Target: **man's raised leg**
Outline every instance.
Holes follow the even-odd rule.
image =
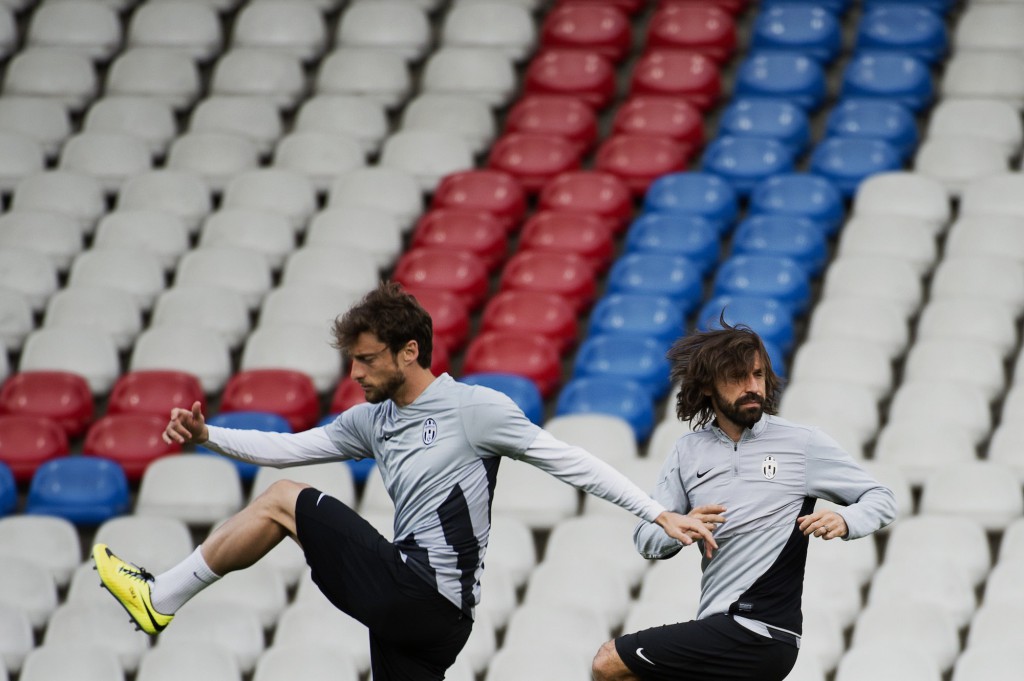
[[[621,659],[616,649],[614,639],[603,644],[597,653],[592,664],[592,673],[595,681],[639,681],[638,677],[631,672]]]

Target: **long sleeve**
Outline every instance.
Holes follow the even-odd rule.
[[[666,460],[659,475],[653,496],[656,501],[668,509],[677,513],[686,514],[691,510],[691,504],[683,488],[679,474],[678,454],[674,449]],[[671,557],[680,551],[684,545],[663,532],[660,527],[649,522],[640,522],[634,530],[633,537],[637,551],[646,558],[658,559]]]
[[[227,456],[244,461],[278,468],[352,458],[341,453],[327,435],[325,428],[321,427],[294,434],[223,428],[208,425],[209,439],[204,446]]]

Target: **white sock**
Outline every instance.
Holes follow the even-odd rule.
[[[200,546],[182,562],[156,577],[151,586],[151,600],[157,612],[167,615],[174,614],[189,600],[205,588],[221,578],[210,569],[202,555]]]

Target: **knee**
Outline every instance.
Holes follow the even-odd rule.
[[[594,658],[592,664],[592,674],[594,681],[613,681],[617,678],[615,674],[617,670],[618,655],[616,651],[614,641],[612,640],[605,643],[601,646]]]
[[[276,520],[283,518],[293,518],[295,513],[295,506],[299,493],[310,485],[288,480],[278,480],[271,485],[252,502],[272,518]]]

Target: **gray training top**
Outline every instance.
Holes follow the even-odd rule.
[[[395,504],[394,541],[410,568],[471,617],[480,595],[480,581],[490,528],[490,511],[501,456],[525,461],[578,488],[617,504],[649,522],[666,510],[616,470],[582,449],[559,441],[527,419],[513,401],[504,394],[485,387],[461,384],[445,373],[435,379],[413,403],[401,408],[389,400],[376,404],[362,404],[345,411],[331,424],[296,434],[288,434],[209,427],[209,447],[235,458],[276,467],[374,457],[387,490]]]
[[[713,532],[719,548],[711,560],[703,559],[702,591],[697,619],[726,612],[738,617],[743,625],[765,632],[757,623],[801,634],[801,594],[808,539],[798,530],[797,518],[812,512],[818,497],[847,507],[839,511],[848,526],[847,540],[866,536],[893,521],[897,509],[893,492],[876,481],[832,439],[816,428],[797,424],[766,414],[735,443],[715,425],[681,436],[666,459],[653,496],[669,509],[683,514],[700,505],[719,504],[726,507],[726,521]],[[633,533],[637,550],[647,558],[668,558],[680,550],[682,544],[663,534],[658,526],[642,522]]]

